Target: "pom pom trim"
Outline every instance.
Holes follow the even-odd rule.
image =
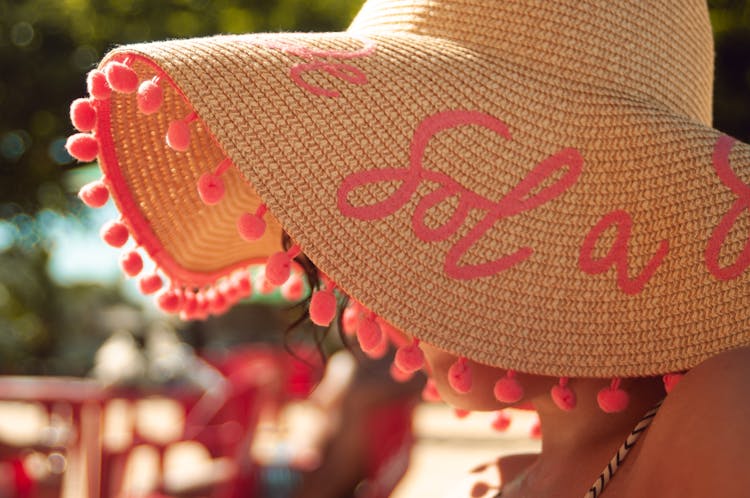
[[[88,73],[87,78],[87,89],[91,97],[98,101],[106,101],[110,99],[112,91],[111,87],[110,87],[105,74],[96,68]]]
[[[421,396],[424,401],[431,402],[438,402],[443,401],[438,391],[433,379],[428,379],[422,391]]]
[[[97,180],[83,186],[80,190],[78,194],[79,199],[86,205],[91,208],[99,208],[105,205],[109,199],[109,191],[104,180]]]
[[[239,300],[252,294],[252,284],[247,276],[247,267],[266,262],[265,258],[243,261],[212,272],[196,272],[184,269],[171,258],[142,215],[121,172],[115,150],[111,124],[112,103],[110,98],[112,89],[103,72],[95,70],[89,77],[96,101],[91,101],[96,112],[95,135],[80,134],[95,144],[106,183],[101,182],[81,193],[90,206],[106,203],[110,193],[122,217],[124,230],[115,230],[115,235],[108,235],[109,241],[117,246],[124,244],[127,238],[118,236],[120,231],[133,237],[136,247],[142,249],[153,261],[159,273],[140,277],[138,286],[149,293],[158,292],[157,303],[168,312],[178,313],[185,319],[206,318],[210,312],[222,312]],[[157,84],[169,84],[184,98],[184,94],[164,72],[153,62],[139,55],[127,56],[120,54],[109,60],[123,63],[123,57],[131,57],[153,69],[159,75],[150,80]],[[140,275],[143,269],[140,264],[134,262],[122,263],[133,256],[125,253],[121,262],[125,275]],[[227,156],[216,168],[219,175],[231,166],[231,161]],[[182,120],[187,123],[198,119],[196,112],[191,112]],[[290,263],[290,271],[297,271],[296,263]],[[137,93],[133,98],[133,105],[138,106]],[[209,133],[210,139],[219,146],[214,136]],[[238,273],[244,274],[245,278],[236,277]],[[166,284],[170,290],[164,290]]]
[[[450,366],[448,373],[448,380],[449,384],[453,390],[460,394],[465,394],[471,391],[473,383],[472,371],[467,359],[468,358],[460,357]]]
[[[74,100],[70,107],[70,116],[71,122],[76,129],[81,132],[90,132],[96,127],[96,111],[93,99],[89,98],[79,98]]]
[[[383,340],[383,334],[379,324],[377,322],[375,313],[369,312],[360,318],[356,334],[360,347],[366,354],[370,353],[371,354],[375,353]]]
[[[424,355],[422,351],[419,347],[420,340],[415,337],[411,343],[397,349],[394,359],[394,363],[401,370],[408,373],[416,372],[424,366]]]
[[[132,93],[137,90],[139,83],[138,76],[134,70],[129,66],[129,60],[127,57],[123,62],[111,61],[104,66],[103,70],[110,88],[115,91],[122,93]]]
[[[512,404],[516,403],[522,399],[524,395],[523,389],[516,377],[516,372],[513,370],[507,370],[506,375],[497,381],[493,390],[494,395],[497,400],[503,403]]]
[[[187,284],[199,288],[210,285],[252,265],[265,263],[263,258],[240,262],[215,271],[199,272],[188,270],[172,259],[152,230],[147,220],[143,217],[137,203],[131,195],[126,180],[121,172],[111,129],[111,100],[97,100],[97,114],[96,135],[100,145],[99,150],[100,166],[107,181],[108,188],[123,218],[131,229],[131,235],[138,245],[146,252],[156,265],[172,282]],[[169,84],[184,98],[183,92],[159,66],[149,59],[137,54],[131,54],[132,59],[145,64],[161,76],[161,81]],[[211,134],[211,139],[216,143],[215,138]]]
[[[161,77],[162,76],[158,75],[151,79],[142,81],[138,87],[136,98],[137,106],[140,112],[145,115],[149,115],[157,113],[160,109],[163,102],[163,88],[159,85]]]
[[[240,235],[244,240],[252,242],[260,239],[264,235],[266,228],[266,223],[264,219],[264,216],[267,211],[267,208],[265,204],[260,204],[254,214],[246,213],[239,218],[237,222],[237,228]]]
[[[312,294],[309,306],[309,315],[312,322],[319,326],[328,327],[336,316],[338,309],[338,303],[334,293],[336,286],[331,281],[325,290],[319,290]]]
[[[599,391],[597,397],[597,402],[602,411],[606,413],[617,413],[625,410],[629,403],[629,396],[627,392],[621,389],[620,390],[621,379],[615,377],[611,382],[609,387],[606,387]]]
[[[569,379],[566,377],[561,377],[558,384],[551,389],[551,396],[556,406],[564,411],[571,411],[577,406],[577,400],[575,392],[568,386]]]
[[[510,416],[503,410],[499,410],[496,414],[491,423],[491,428],[498,432],[503,432],[507,431],[511,424],[512,420]]]

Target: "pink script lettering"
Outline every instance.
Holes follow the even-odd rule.
[[[721,181],[736,195],[737,199],[713,231],[706,247],[704,257],[706,266],[711,274],[719,280],[729,280],[737,277],[745,271],[750,264],[750,235],[746,241],[744,248],[733,263],[725,267],[720,267],[719,258],[721,249],[728,235],[739,217],[743,212],[750,213],[750,186],[744,183],[734,172],[731,167],[729,156],[736,140],[731,137],[725,135],[718,138],[714,148],[713,161],[714,168]]]
[[[641,292],[662,262],[669,250],[669,243],[666,239],[660,242],[655,254],[640,274],[631,279],[628,275],[628,242],[631,236],[633,222],[629,213],[623,210],[616,210],[604,216],[590,231],[585,238],[580,251],[579,266],[582,271],[591,274],[604,273],[614,266],[617,272],[617,283],[621,290],[627,294],[633,295]],[[604,257],[597,259],[593,257],[595,246],[602,233],[611,226],[615,226],[617,230],[617,237],[609,252]]]
[[[259,45],[271,49],[279,50],[284,53],[302,58],[309,62],[295,64],[290,70],[290,77],[298,86],[315,95],[336,98],[340,96],[340,92],[334,89],[326,88],[309,83],[304,77],[308,72],[322,71],[340,80],[357,85],[364,85],[368,81],[365,73],[355,66],[341,62],[332,62],[324,59],[349,60],[368,56],[375,52],[376,46],[375,42],[363,37],[355,37],[364,45],[361,49],[353,51],[324,50],[299,44],[289,41],[274,41],[260,42]]]
[[[355,172],[344,179],[338,190],[338,208],[343,215],[366,221],[381,219],[393,214],[409,202],[420,184],[425,181],[440,185],[437,189],[419,200],[412,217],[412,229],[417,237],[426,242],[442,241],[454,235],[465,222],[472,209],[483,211],[485,216],[450,248],[445,258],[444,271],[451,277],[457,279],[470,279],[494,275],[527,259],[535,251],[530,247],[524,247],[494,260],[477,264],[461,264],[461,259],[498,221],[531,210],[560,196],[576,182],[582,170],[583,158],[577,150],[572,148],[563,149],[541,161],[518,185],[498,201],[488,199],[466,188],[446,174],[425,169],[422,164],[425,151],[431,139],[440,132],[462,126],[472,125],[484,127],[511,141],[511,136],[506,125],[500,120],[485,113],[474,111],[453,110],[438,113],[423,120],[415,132],[410,147],[410,165],[405,168],[385,168]],[[386,199],[369,205],[355,206],[348,201],[350,193],[368,184],[392,181],[402,182],[396,191]],[[432,208],[452,197],[458,198],[458,204],[452,216],[440,226],[432,228],[425,224],[426,213]],[[552,184],[539,188],[547,180],[564,167],[566,171]]]

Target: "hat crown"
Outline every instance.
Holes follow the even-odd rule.
[[[350,27],[351,31],[374,33],[381,32],[401,32],[445,38],[516,65],[523,71],[551,74],[592,87],[596,87],[649,102],[709,124],[711,120],[713,83],[713,38],[705,0],[560,0],[367,0]]]

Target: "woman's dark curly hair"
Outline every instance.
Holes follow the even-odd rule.
[[[291,310],[299,310],[299,315],[286,329],[284,333],[284,348],[293,356],[298,357],[290,346],[289,336],[305,324],[310,323],[309,307],[312,293],[321,288],[322,281],[318,268],[301,252],[295,259],[303,271],[306,282],[310,292],[306,297],[293,305]],[[339,337],[345,348],[352,351],[351,345],[344,333],[342,320],[343,310],[348,303],[348,298],[339,294],[336,318],[336,327]],[[331,330],[331,326],[323,327],[314,325],[312,327],[315,346],[324,363],[327,357],[324,347],[324,342]],[[282,242],[283,250],[287,250],[295,244],[287,233],[283,231]]]

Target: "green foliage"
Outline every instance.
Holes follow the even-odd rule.
[[[99,344],[111,330],[111,325],[106,325],[102,317],[107,308],[122,307],[123,298],[114,290],[92,285],[61,286],[52,281],[47,273],[48,254],[44,245],[39,243],[31,245],[20,244],[0,253],[0,374],[85,375],[91,368],[94,353]]]

